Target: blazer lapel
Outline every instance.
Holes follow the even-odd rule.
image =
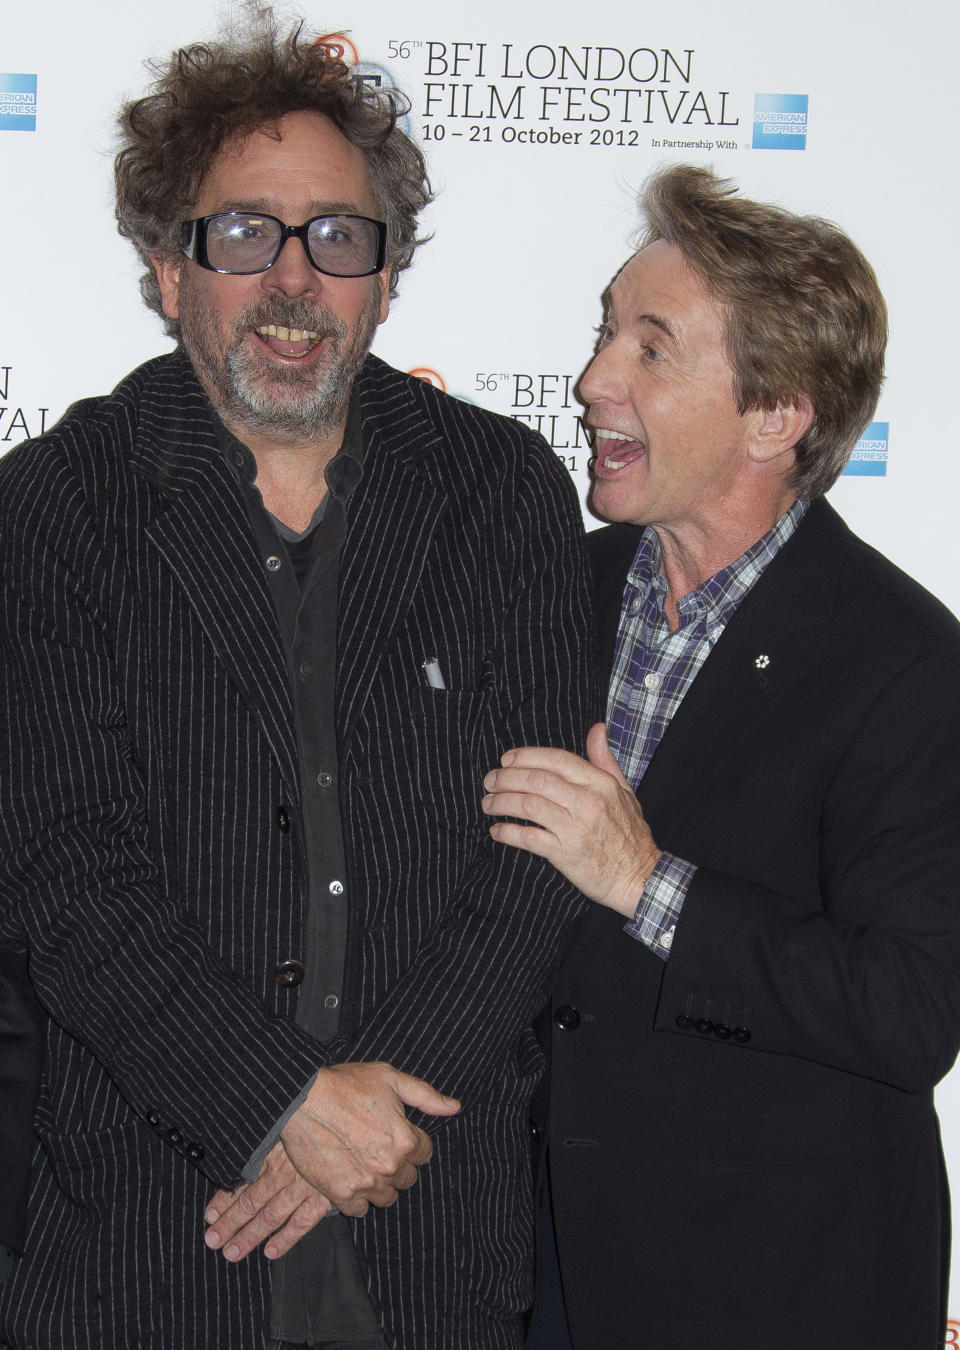
[[[338,628],[337,701],[341,754],[345,752],[383,657],[412,600],[428,562],[433,534],[448,508],[447,492],[437,480],[436,465],[445,445],[394,373],[379,365],[375,369],[380,387],[362,376],[360,391],[364,441],[364,474],[360,490],[351,502],[348,530],[341,559]]]
[[[284,655],[271,599],[238,486],[224,460],[202,394],[184,357],[179,400],[175,386],[153,405],[161,411],[146,411],[137,430],[136,467],[161,489],[163,505],[143,531],[176,578],[218,659],[226,668],[252,714],[256,717],[290,791],[295,794],[298,780],[292,705]]]
[[[832,612],[842,538],[849,536],[845,526],[826,503],[814,503],[792,537],[741,604],[693,682],[668,727],[640,785],[637,794],[658,829],[673,831],[710,790],[727,762],[775,702],[800,692],[812,668],[830,655],[824,648],[827,620]]]

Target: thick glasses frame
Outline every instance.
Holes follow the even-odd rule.
[[[319,215],[308,220],[299,226],[291,226],[274,216],[262,212],[228,211],[213,214],[181,222],[181,249],[185,256],[205,269],[226,275],[254,275],[263,273],[276,263],[288,239],[295,237],[300,240],[310,264],[323,275],[354,278],[374,275],[382,271],[386,262],[387,227],[384,222],[363,216],[340,213]],[[273,220],[280,228],[280,236],[274,256],[263,266],[248,270],[218,268],[209,261],[207,249],[207,232],[212,221],[233,216],[248,216],[254,214],[261,220]],[[375,227],[376,235],[376,252],[373,266],[366,270],[354,273],[332,272],[317,263],[311,252],[309,241],[309,230],[316,222],[327,220],[363,221]]]

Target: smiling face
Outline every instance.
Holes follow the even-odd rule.
[[[387,317],[389,271],[363,278],[328,277],[311,266],[300,239],[288,239],[277,261],[266,271],[252,276],[216,274],[186,259],[154,260],[166,315],[180,320],[184,344],[203,387],[227,424],[243,439],[252,433],[306,444],[342,433],[350,389],[379,323]],[[197,217],[235,209],[263,211],[295,226],[321,214],[378,215],[371,179],[363,156],[324,115],[311,112],[297,112],[280,119],[280,141],[261,131],[225,148],[205,178],[191,215]]]
[[[733,374],[725,352],[723,315],[706,287],[675,246],[659,240],[642,249],[624,266],[612,285],[599,350],[579,385],[582,398],[589,405],[587,420],[595,433],[595,462],[591,504],[605,519],[652,526],[677,536],[696,534],[706,537],[723,530],[731,516],[742,515],[744,498],[756,492],[757,436],[766,415],[758,412],[738,413],[733,390]],[[768,480],[772,493],[783,491],[780,470]]]

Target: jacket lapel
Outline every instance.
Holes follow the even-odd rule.
[[[272,603],[239,488],[223,458],[204,398],[186,358],[178,351],[176,377],[153,401],[146,392],[136,440],[135,467],[161,490],[163,502],[144,532],[177,580],[219,661],[224,665],[261,728],[290,791],[296,793],[297,778],[292,706],[284,656]]]
[[[364,472],[361,488],[351,501],[348,531],[341,560],[338,629],[337,704],[341,754],[344,755],[384,656],[416,593],[429,557],[433,534],[448,508],[448,496],[437,475],[445,444],[414,401],[403,378],[371,358],[359,385],[364,441]]]
[[[638,795],[658,829],[673,832],[686,816],[699,806],[730,759],[775,702],[800,694],[811,670],[830,655],[824,648],[843,542],[850,533],[828,505],[819,501],[811,506],[799,527],[739,607],[676,711],[640,785]]]

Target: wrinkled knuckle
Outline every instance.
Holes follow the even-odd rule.
[[[271,1231],[282,1223],[287,1213],[286,1208],[281,1206],[274,1202],[270,1202],[263,1207],[255,1221],[256,1225]]]
[[[261,1206],[257,1197],[248,1189],[238,1196],[235,1202],[238,1209],[243,1216],[248,1217],[252,1216],[258,1212]]]

